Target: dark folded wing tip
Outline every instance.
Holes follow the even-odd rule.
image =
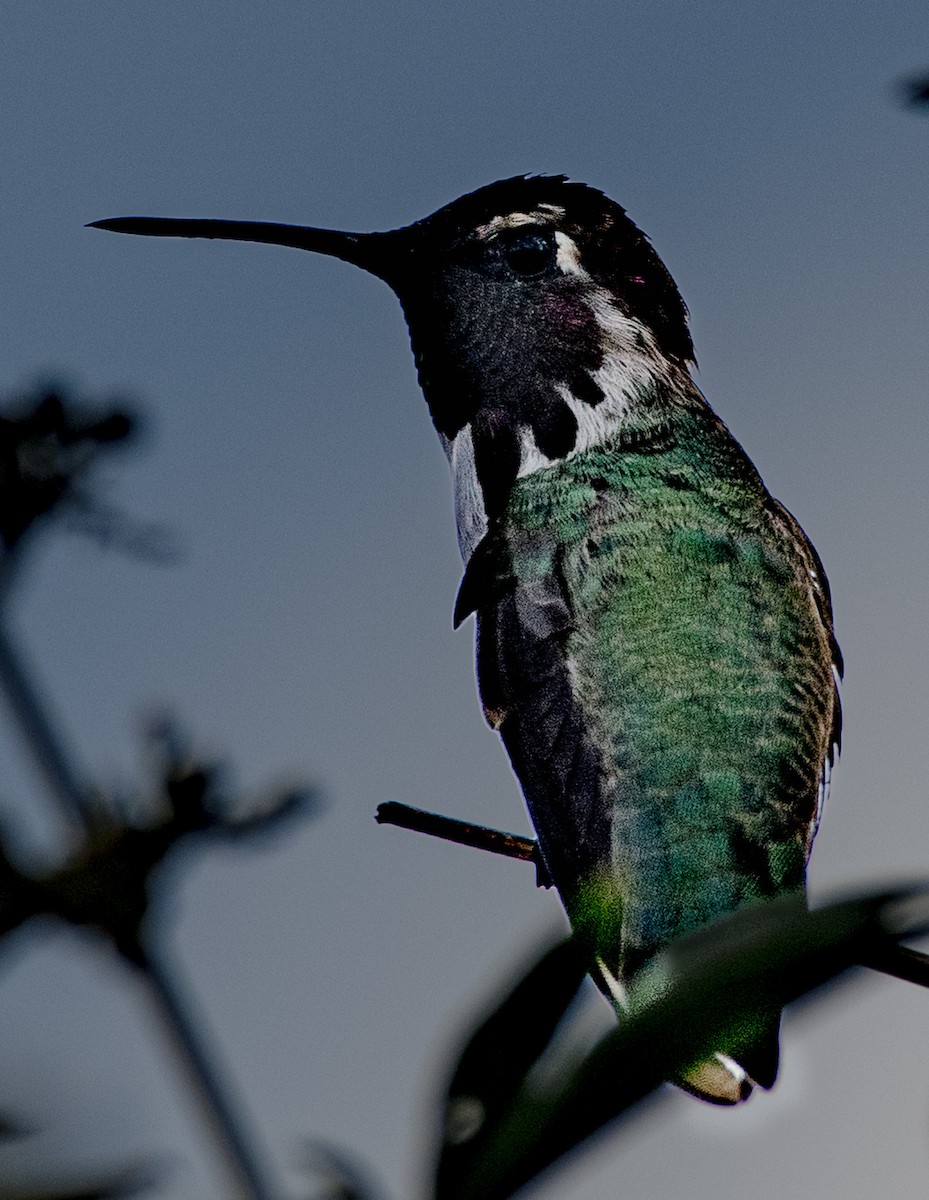
[[[476,605],[468,595],[464,588],[465,580],[463,580],[458,592],[453,612],[453,629],[458,629],[465,619],[475,611]]]

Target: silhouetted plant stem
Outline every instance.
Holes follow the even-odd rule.
[[[119,945],[124,957],[139,968],[185,1068],[186,1075],[202,1106],[226,1167],[233,1173],[241,1195],[249,1200],[276,1200],[277,1194],[265,1178],[236,1109],[228,1097],[228,1081],[222,1077],[213,1053],[208,1051],[200,1013],[195,1020],[189,997],[184,997],[179,990],[176,973],[170,969],[151,944],[142,945],[138,934],[134,945]],[[100,814],[94,805],[92,791],[80,782],[80,776],[47,716],[47,710],[18,655],[2,620],[0,620],[0,679],[16,721],[33,756],[61,809],[78,824],[89,838],[99,825]]]
[[[38,697],[3,621],[0,619],[0,679],[14,717],[39,769],[60,806],[69,818],[77,821],[85,831],[94,828],[95,814],[90,790],[80,781],[80,777],[47,715],[47,710]]]
[[[177,970],[167,963],[164,956],[150,947],[139,947],[139,964],[153,1000],[158,1010],[216,1142],[222,1149],[224,1163],[240,1194],[248,1200],[278,1200],[280,1193],[274,1185],[248,1132],[248,1123],[244,1120],[240,1104],[234,1100],[229,1077],[221,1069],[215,1047],[207,1049],[208,1041],[202,1012],[198,1011],[190,994],[185,995],[180,985]]]

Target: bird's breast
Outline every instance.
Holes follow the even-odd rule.
[[[650,454],[595,448],[553,468],[518,480],[506,513],[479,612],[479,678],[485,705],[494,711],[551,871],[569,909],[584,880],[609,879],[621,898],[624,954],[631,962],[681,933],[756,899],[802,886],[805,857],[828,742],[833,691],[828,636],[813,599],[806,560],[768,517],[757,475],[712,472],[678,444]]]

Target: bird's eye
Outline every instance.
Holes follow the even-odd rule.
[[[556,252],[554,234],[550,232],[541,232],[537,230],[515,236],[504,245],[503,254],[508,266],[518,275],[527,277],[541,274],[553,266]]]

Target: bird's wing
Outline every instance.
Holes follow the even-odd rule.
[[[805,569],[810,581],[811,595],[830,648],[833,677],[832,718],[827,748],[823,758],[816,814],[809,833],[808,850],[818,829],[824,806],[828,799],[833,767],[841,749],[842,713],[839,685],[844,673],[843,657],[835,635],[831,592],[827,576],[819,555],[797,520],[781,502],[771,500],[772,519],[781,523],[805,560]]]
[[[612,807],[604,776],[600,749],[594,742],[572,679],[566,646],[576,624],[559,565],[560,547],[552,532],[542,530],[520,537],[517,545],[497,527],[487,534],[469,561],[456,604],[456,624],[472,611],[477,611],[477,671],[482,702],[488,723],[500,732],[524,794],[548,870],[565,902],[569,904],[575,880],[586,878],[599,867],[609,872]]]

